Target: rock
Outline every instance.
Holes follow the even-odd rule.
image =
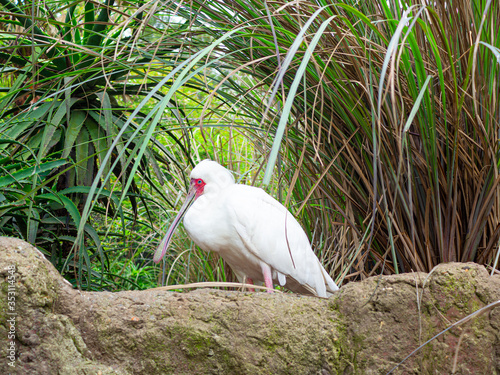
[[[452,263],[439,265],[430,274],[418,273],[370,278],[362,282],[347,284],[328,300],[283,293],[250,293],[219,291],[205,289],[184,293],[158,291],[100,292],[81,292],[73,289],[37,249],[18,239],[1,237],[0,244],[0,337],[4,346],[14,342],[12,351],[9,346],[0,352],[0,373],[21,374],[325,374],[385,374],[420,345],[461,319],[489,304],[500,300],[500,276],[489,276],[484,267],[471,263]],[[500,306],[491,309],[461,325],[453,328],[429,343],[395,370],[394,374],[436,374],[451,373],[455,363],[455,374],[500,374]],[[9,304],[9,291],[15,288],[15,305]],[[12,352],[16,355],[13,361],[8,358]]]

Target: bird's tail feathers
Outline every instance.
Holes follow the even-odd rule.
[[[327,288],[326,288],[328,292],[333,292],[339,290],[339,288],[336,284],[331,277],[324,268],[324,267],[320,265],[323,275],[324,280],[327,286]]]

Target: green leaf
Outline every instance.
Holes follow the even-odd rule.
[[[56,130],[61,126],[61,123],[66,114],[67,110],[66,101],[62,102],[58,103],[56,113],[49,120],[47,125],[45,126],[40,147],[38,153],[38,158],[41,159],[45,156],[49,150],[49,145],[53,140],[54,136],[57,138]],[[71,98],[69,101],[69,108],[77,101],[77,98]]]
[[[72,200],[65,196],[61,194],[55,192],[51,192],[53,193],[40,194],[35,197],[36,201],[45,200],[50,200],[61,204],[66,210],[70,215],[76,227],[80,226],[79,225],[81,220],[81,216],[76,206]]]
[[[28,167],[5,176],[0,177],[0,187],[6,186],[15,182],[19,182],[24,179],[36,175],[50,171],[64,165],[69,163],[65,160],[61,159],[43,163],[37,166]]]
[[[84,45],[88,44],[89,39],[91,35],[93,35],[92,31],[94,27],[95,15],[95,10],[94,3],[90,1],[86,2],[85,2],[84,19],[85,21],[84,26],[83,43]]]
[[[32,208],[24,210],[27,216],[28,231],[27,236],[27,242],[34,244],[36,243],[37,234],[39,226],[39,222],[40,218],[39,212],[31,207]]]
[[[76,181],[77,185],[84,186],[88,175],[90,171],[87,169],[89,157],[92,157],[89,154],[89,134],[86,128],[84,126],[78,134],[76,146]]]
[[[82,111],[79,110],[71,112],[69,123],[66,132],[63,152],[62,154],[62,158],[66,158],[68,157],[73,146],[77,138],[86,119],[86,113]]]

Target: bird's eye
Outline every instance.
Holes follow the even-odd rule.
[[[195,182],[199,185],[201,185],[203,182],[203,180],[201,179],[199,179]]]

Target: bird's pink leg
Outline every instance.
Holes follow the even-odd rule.
[[[249,284],[254,285],[253,280],[250,278],[246,277],[245,283]],[[250,293],[251,292],[255,292],[255,289],[253,288],[249,288]]]
[[[268,293],[272,293],[273,291],[273,285],[271,272],[271,268],[267,264],[263,263],[261,263],[261,268],[264,278],[265,285],[268,289],[267,291]]]

